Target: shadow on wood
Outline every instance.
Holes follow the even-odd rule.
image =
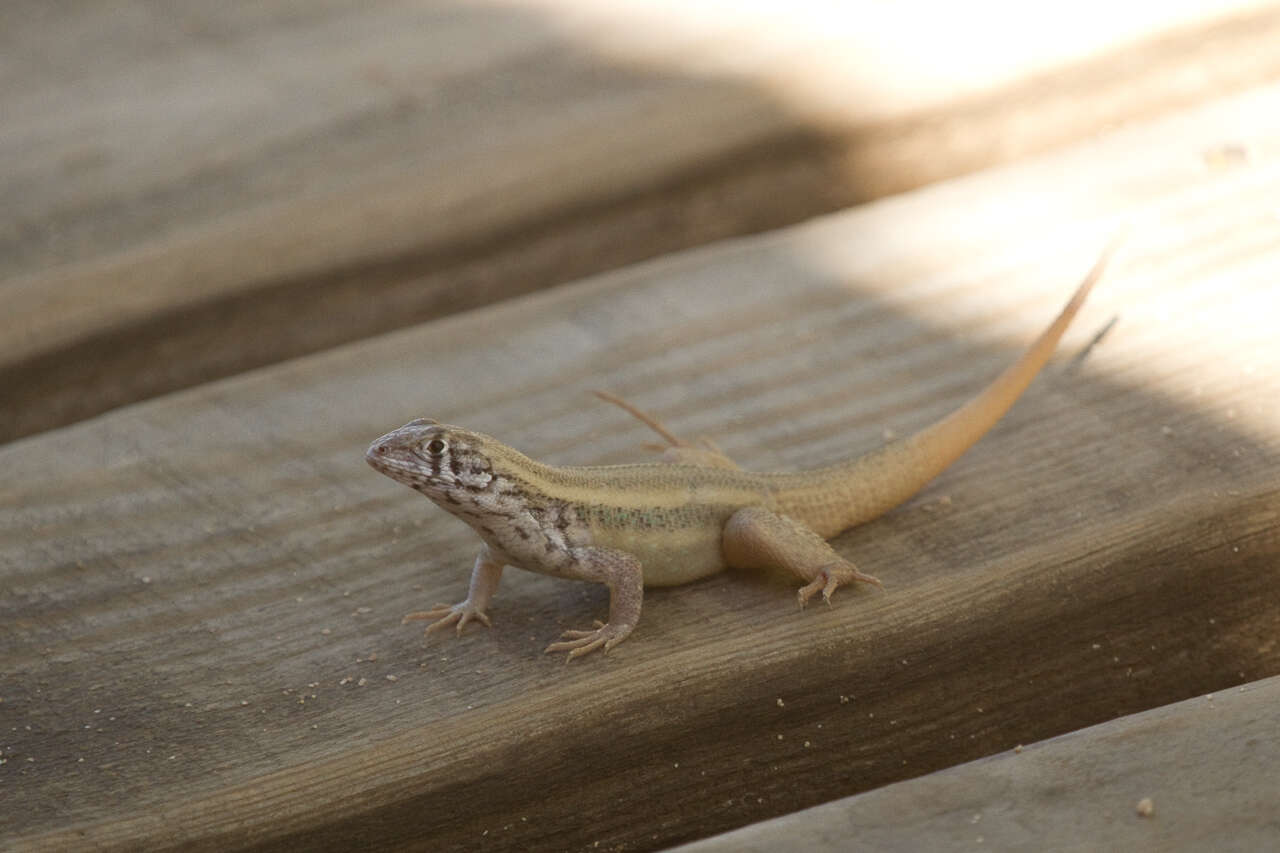
[[[1274,734],[1280,721],[1280,679],[1272,678],[1115,720],[1045,742],[811,809],[681,848],[679,853],[750,852],[795,848],[815,851],[848,849],[851,844],[880,851],[956,849],[978,845],[991,849],[1038,848],[1065,839],[1080,849],[1210,849],[1263,850],[1274,846],[1277,832],[1274,807],[1280,795],[1275,769],[1280,753]]]
[[[1277,626],[1280,442],[1274,407],[1280,358],[1273,327],[1280,174],[1267,158],[1280,141],[1280,89],[1270,88],[1000,171],[932,188],[796,228],[661,260],[171,396],[0,448],[0,564],[6,595],[0,605],[6,836],[31,849],[390,845],[424,849],[654,848],[760,820],[1125,714],[1280,672]],[[1000,369],[1056,310],[1121,219],[1136,223],[1134,237],[1063,343],[1063,353],[995,431],[913,502],[836,540],[836,548],[885,580],[887,590],[843,593],[834,608],[795,612],[790,582],[744,574],[651,593],[637,633],[611,655],[567,666],[540,653],[551,636],[603,613],[604,591],[510,570],[493,611],[495,628],[424,645],[400,613],[462,594],[475,540],[459,523],[366,468],[361,451],[380,432],[423,414],[481,429],[550,463],[634,460],[644,429],[586,392],[605,385],[656,411],[680,434],[712,433],[728,453],[758,469],[810,465],[875,446],[886,428],[902,434],[954,408]],[[1258,156],[1221,169],[1204,151],[1244,140]]]
[[[983,58],[994,76],[983,85],[938,80],[906,114],[873,105],[876,89],[918,75],[910,68],[850,75],[845,105],[820,118],[757,80],[621,61],[585,39],[574,41],[549,7],[445,5],[430,8],[279,1],[251,8],[195,4],[60,8],[30,17],[11,7],[1,31],[16,71],[3,96],[11,135],[0,140],[0,196],[16,200],[0,218],[0,441],[38,432],[150,397],[727,236],[753,233],[1087,137],[1104,127],[1155,115],[1276,77],[1280,12],[1264,7],[1179,23],[1178,12],[1160,13],[1138,45],[1119,37],[1115,15],[1100,20],[1059,69],[1019,72],[1018,39]],[[822,20],[795,19],[820,46],[829,36]],[[869,7],[859,30],[888,26]],[[990,28],[975,10],[973,27]]]

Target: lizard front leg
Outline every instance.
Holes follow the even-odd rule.
[[[571,562],[557,573],[583,580],[604,583],[610,589],[610,607],[608,624],[603,624],[597,621],[593,630],[572,630],[563,632],[561,641],[550,644],[545,653],[568,651],[568,661],[602,647],[606,653],[629,635],[639,620],[643,597],[643,578],[641,565],[638,559],[629,553],[609,548],[586,547],[571,549]]]
[[[426,636],[456,623],[456,632],[460,636],[466,624],[474,619],[489,627],[491,623],[485,611],[500,582],[504,563],[495,559],[486,544],[477,556],[471,577],[468,596],[464,601],[454,605],[436,604],[430,610],[413,612],[402,617],[402,624],[417,620],[436,620],[425,631]]]
[[[747,507],[736,512],[725,525],[722,536],[722,550],[727,563],[734,568],[769,568],[784,569],[809,582],[797,592],[801,608],[820,590],[825,601],[829,603],[832,594],[839,585],[853,581],[882,585],[879,580],[858,570],[853,564],[836,553],[820,535],[792,518],[758,507]]]

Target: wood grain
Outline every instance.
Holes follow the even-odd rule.
[[[275,1],[263,4],[152,3],[50,4],[26,0],[0,9],[0,51],[7,60],[0,86],[0,303],[0,440],[37,432],[152,396],[731,235],[753,233],[1077,140],[1117,123],[1147,118],[1259,83],[1280,75],[1280,12],[1273,3],[1171,4],[1137,19],[1104,7],[1073,11],[1073,27],[1017,29],[1015,37],[994,38],[990,20],[1017,21],[1008,2],[980,3],[950,25],[948,44],[969,46],[952,54],[913,51],[904,4],[850,5],[848,17],[832,19],[830,4],[790,4],[785,29],[737,27],[736,15],[693,32],[677,9],[645,47],[618,52],[619,34],[637,32],[621,6],[590,27],[572,22],[588,13],[570,1],[493,5]],[[775,39],[738,44],[744,33],[772,33]],[[722,65],[688,67],[709,55]]]
[[[1046,742],[911,780],[679,848],[679,853],[763,853],[780,849],[847,850],[853,842],[859,848],[887,851],[962,849],[1036,849],[1064,839],[1076,849],[1134,849],[1256,851],[1276,846],[1275,804],[1280,798],[1280,785],[1275,772],[1280,750],[1274,735],[1280,724],[1280,678],[1272,678],[1111,721]],[[1147,816],[1139,815],[1137,805],[1147,798],[1155,810]]]
[[[930,188],[773,234],[712,246],[190,390],[0,448],[0,648],[4,807],[0,836],[19,849],[353,849],[649,849],[722,831],[1147,708],[1280,672],[1276,596],[1280,591],[1280,347],[1273,332],[1280,251],[1280,87],[1270,87],[1019,165]],[[493,609],[494,629],[425,643],[401,612],[462,595],[475,540],[466,528],[366,467],[361,452],[373,437],[420,414],[481,429],[551,463],[634,460],[646,430],[586,393],[603,385],[630,397],[686,434],[708,433],[751,468],[809,465],[868,448],[950,411],[996,373],[1055,313],[1106,238],[1124,221],[1134,228],[1124,252],[1064,340],[1063,352],[998,428],[908,506],[836,540],[836,548],[887,583],[799,614],[789,581],[743,573],[649,594],[638,631],[611,655],[569,666],[540,652],[550,637],[604,613],[604,590],[510,571]]]

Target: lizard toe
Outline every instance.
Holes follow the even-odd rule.
[[[577,639],[594,636],[602,629],[606,627],[606,624],[596,619],[593,624],[595,629],[589,630],[565,630],[560,636],[561,640],[570,639]]]
[[[883,588],[882,582],[875,577],[864,573],[845,560],[840,563],[828,565],[820,568],[813,579],[798,591],[798,600],[802,609],[815,594],[820,592],[825,603],[830,605],[833,594],[841,585],[856,581],[871,584]]]
[[[405,614],[402,618],[401,624],[406,624],[411,621],[417,621],[431,619],[438,619],[449,614],[452,610],[452,605],[443,604],[437,603],[428,610],[424,611],[416,611]]]
[[[633,626],[625,624],[607,624],[597,621],[595,630],[576,630],[566,631],[561,635],[563,639],[547,646],[543,653],[568,652],[566,662],[596,650],[602,647],[606,653],[629,635]]]
[[[412,612],[402,617],[402,624],[412,621],[430,619],[435,620],[425,629],[424,636],[428,636],[452,626],[456,626],[456,632],[460,637],[467,624],[474,620],[479,622],[487,627],[491,627],[491,620],[484,611],[465,601],[455,605],[437,604],[427,611]]]

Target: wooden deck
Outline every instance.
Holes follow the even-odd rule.
[[[96,33],[102,92],[54,75],[47,106],[5,84],[28,133],[3,136],[0,187],[32,202],[10,218],[0,274],[0,416],[8,442],[0,446],[0,835],[13,849],[655,849],[767,820],[1141,711],[1280,674],[1280,341],[1280,92],[1274,51],[1249,52],[1280,27],[1275,7],[1243,3],[1233,17],[1120,23],[1062,51],[1059,70],[1009,61],[983,78],[920,91],[906,115],[874,103],[840,122],[816,100],[782,108],[781,90],[635,68],[654,59],[563,53],[564,43],[605,26],[587,16],[531,27],[532,11],[388,6],[373,15],[338,2],[270,5],[279,14],[251,20],[193,5],[170,33],[146,18],[62,12],[50,45]],[[402,612],[463,595],[476,541],[464,526],[364,465],[369,440],[420,414],[482,430],[548,462],[591,463],[643,459],[644,428],[587,393],[609,387],[757,469],[803,467],[874,447],[950,411],[999,371],[1056,311],[1109,236],[1125,227],[1130,238],[1042,376],[996,430],[908,505],[834,543],[887,588],[841,592],[833,607],[796,612],[789,581],[744,573],[649,593],[639,630],[614,652],[566,665],[540,651],[555,635],[604,613],[604,590],[508,570],[487,630],[424,642]],[[141,82],[167,94],[153,125],[117,121]],[[1005,138],[1035,91],[1025,143],[987,149],[972,140]],[[211,75],[235,94],[177,107]],[[434,38],[431,61],[411,62],[414,26]],[[10,45],[40,30],[0,27]]]
[[[679,848],[680,853],[767,853],[781,849],[832,850],[855,848],[888,851],[983,849],[1039,849],[1064,846],[1080,849],[1258,851],[1274,847],[1277,835],[1275,805],[1280,799],[1280,782],[1275,773],[1280,751],[1275,735],[1280,719],[1280,679],[1272,678],[1125,717],[1032,746],[1016,747],[1001,754],[759,824]]]

